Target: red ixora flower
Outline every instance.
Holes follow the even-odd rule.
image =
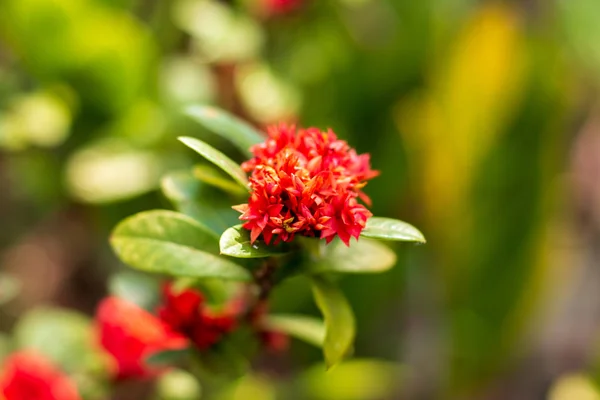
[[[81,399],[73,382],[46,358],[35,352],[27,350],[15,353],[8,357],[0,370],[0,399],[7,400],[79,400]]]
[[[255,157],[241,165],[244,170],[251,173],[250,184],[252,191],[248,203],[232,207],[243,214],[239,218],[245,222],[243,227],[251,231],[251,242],[256,241],[261,234],[266,243],[292,240],[296,234],[306,236],[324,238],[328,244],[337,235],[348,246],[351,236],[357,239],[371,214],[357,199],[369,205],[371,200],[361,191],[367,180],[377,177],[378,171],[371,170],[369,154],[358,155],[346,142],[338,139],[332,130],[322,131],[316,128],[297,129],[293,126],[281,125],[267,128],[268,137],[266,141],[250,148]]]
[[[97,310],[96,321],[101,345],[114,359],[116,366],[115,378],[119,380],[130,379],[142,379],[156,375],[160,370],[152,369],[145,364],[144,359],[153,353],[165,350],[184,348],[188,342],[184,337],[173,331],[159,319],[143,309],[132,303],[116,297],[108,297],[101,302]]]
[[[162,321],[174,330],[188,338],[201,350],[207,349],[221,340],[223,336],[235,329],[237,316],[240,307],[234,302],[228,304],[222,311],[213,311],[206,307],[204,297],[200,291],[193,289],[187,289],[179,291],[174,290],[171,284],[165,284],[163,289],[164,303],[158,310],[158,314]]]

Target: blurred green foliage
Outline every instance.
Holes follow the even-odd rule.
[[[157,191],[162,173],[192,167],[195,157],[175,140],[179,136],[192,136],[221,146],[235,162],[245,159],[238,149],[204,130],[180,113],[181,106],[199,102],[219,104],[259,126],[283,120],[296,120],[303,126],[330,127],[360,151],[371,153],[373,166],[383,173],[366,187],[376,215],[401,218],[422,227],[429,244],[422,246],[397,245],[398,267],[382,276],[350,277],[342,282],[356,313],[359,334],[354,355],[394,362],[395,380],[379,370],[379,362],[341,366],[339,386],[313,372],[297,372],[320,357],[317,351],[297,343],[282,370],[297,374],[307,398],[350,399],[342,390],[347,381],[357,385],[377,399],[401,393],[411,398],[486,398],[526,356],[533,324],[539,323],[549,289],[548,277],[554,264],[552,238],[564,193],[557,190],[557,174],[565,169],[570,140],[582,118],[596,108],[600,75],[600,8],[595,0],[493,2],[489,1],[312,0],[287,15],[264,15],[260,1],[172,0],[2,0],[0,4],[0,244],[7,254],[54,216],[59,220],[50,228],[59,236],[65,232],[65,218],[80,218],[87,247],[65,252],[78,254],[99,287],[120,267],[106,245],[109,230],[123,217],[145,209],[167,207],[180,201],[179,190],[212,191],[211,187],[190,188],[185,173],[176,172],[162,182],[168,200]],[[294,278],[275,293],[274,309],[286,312],[316,312],[307,283]],[[276,398],[273,380],[287,381],[274,373],[275,379],[249,375],[228,391],[227,398]],[[25,296],[39,286],[38,277],[16,272]],[[59,300],[81,309],[91,301],[66,284],[73,292]],[[148,306],[153,301],[121,281],[112,283]],[[160,385],[163,389],[188,378],[174,374]],[[8,302],[0,312],[10,316],[13,303]],[[214,220],[213,229],[230,225]],[[201,389],[182,383],[192,394]],[[567,388],[588,384],[575,380]],[[176,393],[164,398],[190,398]]]

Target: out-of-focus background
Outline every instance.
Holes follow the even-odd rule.
[[[297,343],[284,361],[287,380],[308,387],[306,398],[339,399],[600,399],[597,374],[600,333],[600,4],[597,0],[505,1],[445,0],[1,0],[0,5],[0,269],[4,278],[0,295],[20,288],[18,296],[0,307],[0,331],[8,336],[22,317],[44,304],[65,307],[91,315],[109,285],[109,277],[123,269],[109,249],[107,237],[119,219],[145,209],[171,207],[158,190],[162,173],[194,164],[195,156],[174,139],[179,135],[198,136],[236,153],[180,113],[190,103],[214,103],[261,127],[281,120],[332,129],[361,152],[368,152],[381,175],[367,186],[375,214],[403,219],[420,227],[428,239],[426,246],[398,245],[399,265],[385,275],[348,277],[342,282],[357,315],[356,361],[327,379],[310,366],[321,358],[319,352]],[[314,311],[306,285],[293,280],[275,293],[274,310]],[[238,398],[274,399],[278,374],[251,376],[236,388]],[[380,373],[381,362],[398,366],[395,374]]]

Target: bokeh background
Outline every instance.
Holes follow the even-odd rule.
[[[0,330],[5,338],[16,333],[23,317],[61,306],[90,316],[111,285],[128,285],[144,303],[153,279],[131,274],[115,283],[114,276],[126,271],[108,248],[108,233],[121,218],[145,209],[172,207],[159,190],[161,174],[194,164],[194,156],[174,139],[182,135],[202,137],[236,155],[234,150],[180,113],[187,103],[215,103],[260,127],[279,121],[296,121],[305,126],[331,127],[360,151],[372,153],[372,165],[383,173],[366,187],[376,215],[399,218],[418,226],[429,240],[425,246],[396,245],[400,263],[390,273],[348,277],[342,283],[357,315],[358,333],[354,360],[328,377],[319,372],[319,351],[294,343],[291,353],[231,386],[230,399],[308,398],[341,400],[398,399],[599,399],[600,275],[600,5],[597,0],[522,0],[502,1],[450,0],[239,0],[1,0],[0,9],[0,295],[19,290],[17,296],[0,307]],[[273,309],[316,313],[306,282],[291,280],[275,293]]]

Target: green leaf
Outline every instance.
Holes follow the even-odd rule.
[[[8,302],[15,298],[19,293],[21,289],[21,282],[17,278],[12,275],[5,273],[0,273],[0,305]]]
[[[391,249],[375,240],[361,238],[358,242],[352,243],[350,247],[345,246],[341,241],[337,240],[325,247],[320,256],[313,256],[309,261],[305,267],[309,272],[314,273],[340,272],[343,273],[377,273],[386,271],[395,265],[396,261],[396,255]]]
[[[224,154],[213,147],[198,139],[189,137],[179,137],[178,139],[187,146],[201,155],[206,158],[206,159],[220,168],[229,175],[244,188],[248,191],[248,180],[245,172],[242,170],[240,166]]]
[[[374,400],[395,398],[394,394],[405,382],[408,376],[408,372],[405,366],[391,362],[371,359],[354,359],[343,363],[331,371],[324,371],[323,365],[318,365],[301,374],[299,378],[300,387],[307,392],[301,394],[298,398],[308,398],[316,400]]]
[[[249,149],[252,145],[262,142],[266,138],[261,133],[245,122],[234,116],[222,110],[211,106],[201,105],[193,105],[186,108],[184,112],[207,129],[229,140],[249,157],[253,156]]]
[[[322,277],[313,277],[312,282],[313,294],[317,305],[321,311],[324,317],[326,329],[325,339],[323,348],[327,367],[330,368],[341,362],[344,357],[351,351],[353,345],[355,334],[355,323],[354,316],[349,304],[344,295],[337,286]]]
[[[239,213],[233,210],[229,205],[231,202],[223,191],[200,181],[194,177],[191,171],[176,171],[165,176],[162,180],[161,185],[163,193],[173,204],[179,211],[201,222],[211,229],[215,234],[219,235],[229,227],[239,222]]]
[[[137,214],[122,221],[114,230],[111,237],[111,243],[115,251],[123,262],[135,268],[149,272],[169,274],[175,276],[184,276],[204,278],[216,278],[238,280],[250,280],[251,276],[249,272],[240,266],[228,260],[215,255],[218,251],[218,242],[216,236],[210,230],[191,218],[179,213],[163,210],[156,210]]]
[[[238,258],[259,258],[280,255],[287,253],[288,252],[277,246],[269,246],[262,241],[258,240],[251,244],[250,239],[250,231],[242,227],[242,225],[237,225],[228,229],[222,234],[219,242],[221,254]]]
[[[396,219],[377,217],[371,217],[367,222],[365,229],[361,232],[361,236],[384,240],[399,241],[406,241],[423,243],[427,242],[422,233],[415,227],[405,222]]]
[[[157,352],[153,353],[146,357],[145,362],[150,365],[161,366],[171,366],[178,365],[184,362],[189,359],[190,353],[190,348],[186,348],[167,350]]]
[[[180,213],[168,210],[151,210],[136,214],[123,220],[117,227],[112,235],[123,236],[131,236],[153,238],[175,242],[184,245],[198,248],[214,254],[218,254],[217,242],[218,238],[213,232],[198,222]]]
[[[273,315],[268,315],[264,321],[266,328],[283,332],[318,347],[322,347],[325,339],[325,334],[326,330],[323,321],[319,319],[307,316],[287,314],[277,314]]]
[[[193,170],[193,173],[196,178],[210,185],[218,188],[233,195],[243,195],[247,197],[248,191],[224,175],[218,170],[208,165],[196,165]]]

